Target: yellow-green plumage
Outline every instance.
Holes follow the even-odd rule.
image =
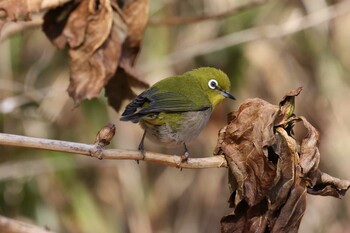
[[[122,115],[121,120],[126,121],[139,122],[141,126],[145,129],[145,136],[156,142],[166,145],[173,145],[184,144],[187,153],[186,143],[190,141],[197,136],[207,123],[213,110],[217,104],[227,97],[235,99],[228,91],[230,90],[230,81],[225,73],[217,69],[208,67],[203,67],[188,72],[182,75],[174,76],[165,79],[158,82],[135,98],[126,108]],[[143,153],[143,137],[139,148]]]

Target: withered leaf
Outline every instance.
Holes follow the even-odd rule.
[[[110,0],[83,0],[76,4],[67,4],[60,8],[49,11],[44,18],[44,26],[43,28],[49,39],[60,48],[67,46],[69,50],[70,62],[70,83],[68,89],[69,94],[77,104],[83,99],[89,99],[98,96],[103,88],[114,74],[120,58],[121,52],[121,46],[126,36],[126,28],[125,24],[117,14],[114,18]]]
[[[148,0],[129,0],[124,4],[122,9],[125,17],[125,20],[128,26],[128,37],[124,45],[122,58],[124,61],[120,62],[126,65],[132,67],[134,64],[136,57],[139,52],[143,35],[147,24],[148,20],[149,7]]]
[[[237,232],[247,232],[264,233],[267,225],[267,219],[265,215],[267,208],[267,204],[266,199],[257,205],[250,208],[244,200],[240,203],[232,214],[225,216],[221,219],[221,232],[226,233]]]
[[[114,73],[117,65],[115,61],[119,59],[120,53],[118,37],[111,33],[111,29],[113,21],[113,15],[111,6],[109,0],[102,0],[97,3],[95,0],[86,0],[81,2],[79,6],[71,13],[63,33],[67,39],[68,44],[70,48],[69,52],[70,58],[70,65],[71,69],[70,84],[68,88],[68,92],[73,99],[78,102],[83,99],[87,98],[89,99],[98,96],[102,89]]]
[[[274,134],[273,129],[275,117],[278,112],[278,107],[259,99],[251,99],[242,104],[238,110],[235,119],[226,127],[226,136],[221,144],[221,148],[227,159],[230,169],[236,181],[237,185],[236,189],[237,193],[235,201],[235,206],[243,199],[247,202],[249,206],[253,206],[260,202],[267,194],[274,182],[276,172],[276,168],[267,156],[267,148],[274,143]],[[231,184],[233,187],[235,184]]]
[[[282,113],[283,119],[285,120],[292,116],[294,112],[295,104],[295,96],[298,96],[302,90],[302,87],[299,87],[299,88],[292,90],[287,93],[286,94],[281,101],[279,105]]]
[[[78,4],[74,1],[72,1],[53,9],[49,11],[45,14],[43,19],[44,19],[42,28],[47,37],[51,40],[52,43],[60,49],[66,48],[67,44],[67,39],[68,38],[63,35],[63,31],[65,27],[68,20],[68,18],[71,12],[75,9]]]
[[[288,92],[278,106],[270,104],[260,99],[250,99],[243,103],[238,110],[229,115],[229,124],[219,132],[218,144],[215,149],[215,154],[222,154],[226,157],[229,168],[229,181],[232,193],[229,202],[233,212],[229,215],[222,218],[221,223],[221,232],[297,232],[306,207],[306,193],[318,195],[324,195],[338,197],[342,197],[350,186],[350,181],[341,180],[321,172],[318,167],[320,159],[318,147],[319,132],[303,117],[294,116],[295,103],[294,98],[300,93],[301,88]],[[302,122],[308,133],[299,143],[293,136],[293,127],[298,122]]]
[[[127,33],[127,37],[124,42],[122,48],[122,53],[118,69],[115,75],[106,86],[106,96],[110,105],[117,111],[120,109],[121,103],[125,98],[132,98],[135,96],[130,87],[130,86],[143,88],[147,88],[148,84],[141,79],[133,67],[140,49],[142,37],[148,21],[148,15],[149,7],[148,0],[131,0],[124,3],[121,7],[123,12],[123,16],[125,20],[128,29]]]
[[[310,186],[314,186],[316,182],[317,178],[317,172],[320,160],[320,155],[318,147],[319,134],[317,130],[303,117],[299,117],[303,123],[303,124],[307,130],[307,134],[301,143],[300,154],[300,165],[302,169],[302,172],[305,178],[309,178],[311,183]]]
[[[288,135],[286,131],[280,127],[276,129],[276,140],[269,153],[275,153],[278,157],[276,169],[276,175],[275,182],[268,194],[268,198],[270,202],[269,210],[272,212],[278,210],[285,202],[288,197],[290,191],[295,182],[295,169],[297,154],[297,146],[294,139]]]
[[[318,170],[317,171],[317,175],[316,184],[312,187],[308,187],[307,191],[309,194],[327,196],[331,196],[339,198],[342,198],[350,187],[350,181],[344,180],[334,177],[331,176]]]
[[[89,99],[98,96],[103,88],[106,87],[106,94],[109,99],[109,101],[116,110],[119,110],[121,101],[134,96],[130,86],[141,87],[149,87],[136,73],[133,68],[136,57],[140,49],[140,45],[144,30],[148,20],[148,0],[126,1],[121,10],[114,0],[82,0],[68,3],[61,7],[50,11],[45,15],[43,29],[49,38],[57,47],[61,48],[68,47],[70,59],[70,83],[67,91],[77,104],[84,99]]]
[[[303,216],[306,208],[306,188],[302,184],[296,183],[294,187],[292,187],[288,198],[282,207],[280,211],[277,212],[277,216],[270,219],[271,225],[271,233],[281,233],[279,232],[297,233]]]
[[[113,106],[114,109],[119,110],[121,106],[122,101],[126,98],[132,99],[136,96],[130,87],[129,83],[128,82],[129,77],[128,76],[124,71],[123,69],[118,69],[114,77],[110,80],[105,89],[106,91],[105,95],[108,96],[108,101],[111,106]]]

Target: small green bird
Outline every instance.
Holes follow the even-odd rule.
[[[224,72],[215,68],[207,67],[202,67],[188,72],[181,75],[173,76],[160,81],[139,95],[130,103],[126,107],[120,119],[122,121],[130,121],[134,123],[139,123],[144,130],[144,133],[138,148],[144,156],[144,140],[145,136],[151,140],[166,146],[183,144],[185,151],[185,161],[189,155],[186,144],[197,136],[207,123],[213,110],[223,99],[228,98],[235,100],[234,96],[228,92],[230,89],[230,80]]]

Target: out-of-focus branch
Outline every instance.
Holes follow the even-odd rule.
[[[218,19],[224,18],[239,12],[252,8],[259,6],[268,1],[266,0],[252,0],[252,1],[238,5],[229,10],[215,14],[190,17],[173,17],[161,19],[150,19],[149,21],[149,25],[155,26],[164,25],[171,25],[190,24],[195,23],[207,20]]]
[[[3,233],[53,233],[53,231],[37,226],[26,223],[16,220],[12,219],[2,216],[0,216],[0,232]]]
[[[169,155],[151,152],[146,152],[144,160],[139,151],[135,150],[115,149],[105,149],[97,145],[91,144],[87,144],[64,141],[30,137],[0,133],[0,145],[13,146],[38,149],[72,153],[95,157],[100,159],[121,160],[142,160],[150,162],[157,163],[173,167],[190,169],[211,168],[227,167],[226,159],[222,156],[217,156],[201,158],[189,158],[186,162],[182,162],[182,157],[175,155]]]
[[[171,66],[178,63],[185,61],[194,57],[206,54],[224,49],[228,47],[237,45],[265,38],[280,38],[315,26],[346,14],[350,12],[350,1],[342,1],[339,3],[334,5],[312,13],[300,18],[291,19],[286,22],[279,25],[270,25],[252,28],[240,31],[218,38],[200,43],[187,48],[177,50],[177,51],[166,56],[154,62],[138,67],[139,73],[145,74],[148,73],[156,68],[158,69]]]

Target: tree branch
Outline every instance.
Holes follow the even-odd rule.
[[[136,150],[116,149],[105,149],[97,145],[91,144],[87,144],[64,141],[39,138],[9,134],[0,133],[0,145],[21,147],[55,151],[61,152],[65,152],[89,156],[101,159],[118,160],[143,160],[149,162],[157,163],[172,167],[193,169],[208,168],[218,168],[222,167],[226,168],[227,164],[225,158],[222,156],[216,156],[201,158],[189,158],[186,162],[182,162],[182,157],[175,155],[169,155],[152,152],[146,152],[144,160],[140,152]]]
[[[248,9],[264,4],[268,0],[252,0],[252,1],[238,5],[227,11],[211,15],[206,15],[190,17],[173,17],[161,19],[150,19],[148,23],[153,26],[167,25],[171,25],[190,24],[195,23],[207,20],[217,19],[221,19]]]
[[[53,232],[49,230],[42,227],[37,226],[26,223],[16,220],[12,219],[2,216],[0,216],[0,232],[3,233],[53,233]]]

